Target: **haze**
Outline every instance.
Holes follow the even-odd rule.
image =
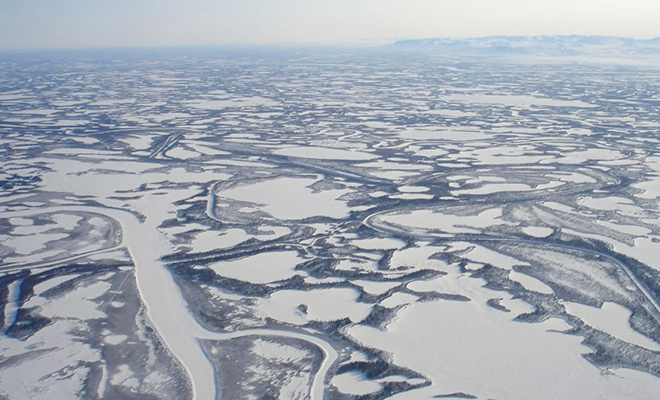
[[[164,46],[173,45],[238,44],[367,44],[388,42],[395,38],[454,37],[500,35],[580,34],[650,37],[660,36],[660,3],[656,0],[354,0],[244,0],[240,1],[184,0],[28,0],[22,1],[0,0],[0,49],[40,48]]]

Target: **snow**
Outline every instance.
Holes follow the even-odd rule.
[[[38,284],[33,287],[33,291],[35,295],[39,296],[48,290],[70,280],[75,279],[76,275],[60,275]]]
[[[478,215],[456,215],[430,211],[432,210],[415,210],[409,213],[393,214],[386,214],[381,217],[384,222],[402,226],[427,229],[432,230],[437,230],[449,233],[481,233],[480,229],[496,225],[507,225],[512,224],[501,219],[502,213],[502,209],[496,208],[481,211]]]
[[[451,242],[451,250],[468,250],[467,254],[462,252],[461,257],[475,262],[486,264],[490,264],[496,267],[508,270],[512,270],[514,266],[519,265],[529,265],[529,264],[509,256],[487,248],[478,244],[465,242]]]
[[[421,171],[428,171],[432,170],[432,167],[428,165],[425,165],[395,162],[391,161],[378,160],[370,162],[358,164],[358,166],[368,168],[373,168],[385,170],[389,170],[404,171],[408,170]]]
[[[379,295],[385,293],[389,290],[402,284],[401,282],[393,281],[378,281],[358,280],[354,280],[350,282],[361,287],[365,292],[370,294]]]
[[[275,106],[279,104],[279,102],[266,98],[257,96],[251,97],[243,97],[238,96],[234,97],[230,97],[221,99],[216,98],[189,100],[183,103],[192,108],[208,110],[222,110],[228,108],[237,108],[249,106]]]
[[[526,226],[528,227],[523,227],[522,230],[525,234],[538,238],[544,238],[550,236],[555,231],[551,228],[538,226]]]
[[[450,193],[455,196],[466,195],[484,195],[497,193],[504,192],[510,192],[529,191],[533,188],[526,184],[518,183],[503,183],[501,184],[487,184],[477,188],[469,189],[452,190]]]
[[[55,214],[50,218],[58,224],[58,228],[61,228],[67,230],[72,230],[79,225],[79,222],[84,218],[78,215],[69,214],[65,214],[59,213],[61,214]]]
[[[95,299],[110,288],[110,283],[103,281],[98,281],[90,285],[77,288],[77,290],[68,292],[54,301],[50,301],[41,306],[41,314],[47,317],[53,317],[77,319],[85,320],[98,318],[102,318],[106,315],[97,308],[97,304],[91,300]]]
[[[186,160],[199,157],[201,155],[195,151],[191,151],[179,146],[172,148],[167,150],[164,154],[165,156],[178,159]]]
[[[353,245],[362,249],[371,250],[379,250],[396,249],[404,247],[406,243],[399,239],[389,238],[370,238],[368,239],[364,239],[352,240],[350,243]]]
[[[270,342],[260,339],[254,341],[252,349],[254,353],[266,358],[275,359],[281,361],[289,362],[302,359],[308,356],[307,352],[301,349],[296,348],[296,347]]]
[[[601,220],[597,220],[596,223],[603,226],[616,231],[627,234],[637,236],[644,236],[652,233],[651,229],[644,227],[632,225],[623,225],[614,223],[607,221]]]
[[[346,216],[350,210],[344,201],[337,200],[343,195],[352,191],[348,189],[336,189],[314,193],[309,186],[318,181],[318,179],[285,177],[264,181],[258,183],[232,188],[218,193],[218,196],[228,198],[262,204],[262,209],[279,219],[301,219],[314,216],[325,216],[338,218]]]
[[[419,270],[424,269],[436,270],[446,272],[450,267],[445,261],[428,258],[436,253],[440,253],[448,249],[446,247],[426,246],[422,246],[420,247],[413,247],[400,250],[394,252],[390,260],[390,267],[395,270],[399,268],[403,268]]]
[[[525,289],[545,294],[555,294],[551,287],[537,279],[528,275],[511,270],[508,278],[521,284]]]
[[[63,233],[43,233],[38,235],[22,236],[15,236],[11,237],[4,242],[4,246],[13,247],[18,254],[23,255],[29,255],[39,251],[40,250],[45,248],[47,243],[68,237],[68,235]],[[6,258],[7,261],[10,258]]]
[[[310,321],[332,321],[347,318],[356,323],[362,321],[369,315],[372,306],[368,304],[355,302],[360,294],[355,290],[346,288],[330,288],[303,291],[293,290],[281,290],[272,294],[267,300],[262,301],[258,311],[262,315],[284,322],[296,325],[303,325]],[[307,313],[303,314],[298,308],[301,304],[307,306]]]
[[[34,223],[33,219],[21,217],[12,217],[14,218],[9,218],[9,221],[11,225],[18,226],[30,226]]]
[[[299,257],[298,252],[290,251],[284,252],[273,252],[263,253],[235,260],[214,263],[209,266],[216,274],[226,277],[254,283],[268,283],[288,279],[297,275],[307,275],[303,272],[294,270],[295,266],[305,261]]]
[[[656,397],[660,384],[653,376],[635,371],[611,370],[612,374],[603,374],[580,355],[592,350],[581,344],[582,338],[550,331],[566,328],[564,321],[553,319],[535,325],[512,321],[516,313],[504,313],[486,306],[486,298],[501,297],[505,293],[474,287],[470,295],[472,302],[443,301],[414,303],[401,311],[398,318],[389,325],[386,331],[364,326],[350,326],[346,333],[363,344],[390,352],[396,365],[406,366],[429,377],[434,382],[431,386],[390,397],[395,400],[430,398],[438,393],[464,392],[483,398],[503,398],[513,400],[575,398],[590,400],[605,399],[617,400],[626,398],[650,400]]]
[[[213,231],[206,231],[197,233],[191,243],[195,252],[204,252],[232,247],[249,239],[253,236],[247,234],[244,230],[236,228],[232,228],[223,232]]]
[[[405,186],[399,186],[398,191],[405,193],[421,193],[429,191],[430,189],[429,187],[421,186],[403,185]]]
[[[414,295],[408,293],[396,292],[380,302],[380,305],[384,307],[391,308],[397,307],[403,305],[407,305],[414,302],[418,300],[418,297]]]
[[[350,372],[337,375],[331,380],[330,384],[338,389],[342,393],[354,395],[365,395],[377,392],[381,390],[382,386],[380,383],[366,379],[366,378],[362,373],[356,372]]]
[[[418,199],[429,200],[433,198],[434,196],[430,194],[414,193],[398,193],[400,194],[396,194],[389,196],[389,197],[393,199],[398,199],[413,200]]]
[[[12,368],[5,368],[0,378],[0,393],[10,399],[53,400],[79,400],[78,395],[86,381],[89,369],[84,366],[84,362],[93,363],[101,361],[100,353],[80,341],[72,340],[68,332],[82,327],[71,321],[62,321],[40,330],[26,342],[10,338],[4,336],[0,338],[0,349],[4,357],[9,357],[37,350],[48,350],[43,352],[37,352],[33,358],[24,359]],[[62,379],[61,370],[67,368],[67,379]],[[72,360],[78,361],[82,364],[75,365]]]
[[[627,308],[619,304],[611,302],[604,302],[600,308],[593,307],[578,303],[566,301],[562,303],[568,313],[576,316],[594,328],[600,330],[620,339],[654,351],[660,351],[660,343],[653,340],[632,329],[629,322],[632,312]]]
[[[22,279],[18,279],[7,286],[6,303],[4,309],[3,321],[4,323],[4,329],[1,330],[3,334],[7,329],[13,325],[16,319],[20,305],[18,303],[20,296],[21,292],[20,288],[23,281]]]
[[[526,95],[504,94],[476,94],[458,93],[445,96],[441,99],[448,101],[454,101],[470,103],[493,104],[498,104],[512,106],[523,106],[527,107],[536,106],[563,107],[567,107],[588,108],[597,107],[596,105],[576,100],[563,100],[551,98],[543,98]]]
[[[634,202],[628,198],[612,196],[613,197],[604,197],[600,198],[585,196],[579,199],[578,204],[582,206],[598,210],[615,211],[625,216],[637,217],[647,215],[644,209],[634,204]]]
[[[457,130],[435,130],[413,129],[409,129],[398,133],[401,137],[406,139],[421,140],[455,141],[483,140],[491,136],[487,134],[479,131]],[[447,153],[445,152],[440,154],[443,155]]]
[[[104,337],[104,342],[109,343],[107,344],[115,345],[119,344],[123,342],[127,339],[127,335],[109,335]]]
[[[617,160],[623,158],[623,154],[615,150],[593,148],[585,150],[573,152],[562,152],[561,157],[552,161],[554,162],[564,164],[581,164],[590,160]]]
[[[329,148],[321,147],[307,146],[305,147],[290,147],[274,151],[274,154],[292,157],[326,160],[351,160],[354,161],[376,159],[378,156],[364,152]]]

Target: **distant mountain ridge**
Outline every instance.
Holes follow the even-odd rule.
[[[488,54],[523,54],[572,55],[600,54],[605,55],[626,54],[660,54],[660,37],[649,39],[639,39],[611,36],[553,35],[555,36],[496,36],[465,38],[437,38],[402,40],[397,41],[392,45],[403,47],[431,47],[454,52]]]

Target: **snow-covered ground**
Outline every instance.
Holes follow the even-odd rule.
[[[423,53],[308,52],[302,50],[289,53],[171,53],[84,60],[71,53],[49,63],[0,58],[0,179],[0,399],[142,398],[208,400],[235,398],[349,399],[366,396],[373,400],[450,398],[503,399],[655,399],[660,391],[660,273],[659,160],[657,67],[628,65],[623,69],[604,64],[538,63],[538,59],[462,60]]]

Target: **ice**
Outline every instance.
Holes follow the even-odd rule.
[[[389,249],[393,249],[402,248],[406,243],[398,239],[390,238],[372,238],[370,239],[366,239],[352,240],[351,244],[360,248],[368,250]]]
[[[398,191],[405,193],[421,193],[429,191],[430,189],[429,187],[421,186],[399,186]]]
[[[575,152],[566,152],[562,153],[561,157],[553,161],[554,162],[565,164],[581,164],[590,160],[617,160],[623,158],[623,154],[619,151],[607,149],[594,149],[596,148]]]
[[[339,149],[327,148],[321,147],[307,146],[305,147],[292,147],[276,150],[274,154],[293,157],[327,160],[370,160],[378,157],[378,156],[364,152]]]
[[[266,358],[270,358],[288,362],[304,358],[309,354],[305,351],[291,346],[268,342],[260,339],[254,342],[252,349],[254,353]]]
[[[287,177],[264,181],[249,185],[232,188],[218,193],[219,196],[238,200],[251,202],[263,205],[262,209],[279,219],[301,219],[320,215],[338,218],[345,216],[350,210],[344,201],[337,200],[343,195],[352,191],[348,189],[336,189],[315,193],[308,187],[319,180],[317,179]]]
[[[158,135],[144,133],[139,135],[129,135],[116,139],[119,141],[124,142],[135,150],[139,150],[150,149],[152,142]]]
[[[430,211],[432,210],[417,210],[404,214],[395,214],[382,216],[383,221],[396,225],[442,231],[449,233],[479,233],[478,228],[484,228],[489,226],[511,224],[501,219],[502,213],[502,209],[494,208],[483,211],[477,215],[455,215]]]
[[[55,277],[45,281],[38,284],[33,287],[33,291],[35,295],[39,296],[50,289],[70,280],[75,279],[76,275],[62,275]]]
[[[554,294],[552,288],[547,285],[539,280],[528,275],[514,271],[509,271],[509,279],[517,282],[521,284],[525,289],[545,294]]]
[[[196,158],[200,156],[200,154],[194,151],[191,151],[181,147],[175,147],[172,149],[167,150],[164,154],[168,157],[186,160]]]
[[[503,192],[510,192],[529,191],[533,188],[526,184],[506,183],[508,184],[487,184],[480,187],[479,188],[454,190],[450,192],[453,196],[468,195],[482,195],[498,193]]]
[[[40,234],[48,231],[55,228],[51,225],[33,225],[29,226],[17,226],[12,229],[12,235],[23,236],[30,236]]]
[[[274,240],[291,233],[291,229],[287,227],[281,226],[273,226],[266,225],[258,227],[259,231],[264,233],[256,236],[257,239],[262,240]]]
[[[365,319],[370,313],[372,306],[368,304],[356,302],[359,293],[353,289],[339,288],[331,288],[329,289],[319,289],[303,291],[291,290],[283,290],[273,293],[268,300],[262,301],[259,311],[261,315],[270,317],[280,321],[296,325],[303,325],[310,321],[330,321],[348,318],[354,322],[359,322]],[[306,312],[299,310],[301,305],[306,306]]]
[[[550,236],[554,231],[554,229],[546,227],[536,226],[526,226],[528,227],[523,227],[522,230],[525,234],[538,238],[544,238]]]
[[[243,229],[233,228],[223,232],[213,231],[206,231],[197,233],[191,243],[195,252],[203,252],[232,247],[249,239],[253,236],[247,234]]]
[[[288,279],[297,275],[307,275],[302,271],[296,271],[294,267],[304,261],[300,257],[297,252],[289,251],[287,252],[272,252],[259,254],[235,260],[218,262],[210,265],[210,268],[217,274],[226,277],[245,281],[253,283],[266,283]]]
[[[356,280],[350,282],[361,287],[366,293],[378,295],[385,293],[389,290],[393,288],[401,285],[401,282],[394,281],[390,282],[386,281],[377,281],[357,280]]]
[[[4,321],[4,329],[2,329],[2,333],[5,333],[7,329],[13,325],[16,319],[17,314],[21,305],[18,303],[20,299],[22,279],[18,279],[8,285],[7,290],[5,307],[4,308],[3,323]]]
[[[372,162],[357,164],[361,167],[382,169],[383,170],[391,170],[404,171],[408,170],[421,171],[428,171],[432,169],[432,167],[428,165],[424,165],[403,163],[394,162],[390,161],[379,160],[377,161],[372,161]]]
[[[33,219],[26,218],[22,217],[12,217],[14,218],[9,218],[9,223],[15,226],[30,226],[34,223]]]
[[[343,374],[337,375],[333,378],[330,384],[336,387],[340,392],[357,396],[362,395],[366,395],[380,391],[382,385],[377,382],[369,380],[362,374],[357,372],[349,372]]]
[[[396,292],[380,302],[383,307],[392,308],[413,303],[418,300],[417,296],[407,293]]]
[[[490,136],[484,132],[463,130],[434,130],[412,129],[408,129],[398,134],[402,137],[407,139],[422,140],[453,141],[463,141],[480,140],[488,138]],[[446,154],[446,151],[441,154],[442,155]]]
[[[422,269],[427,269],[445,271],[450,268],[446,262],[441,260],[428,258],[431,256],[446,250],[448,249],[444,247],[434,246],[423,246],[419,247],[412,247],[396,251],[392,256],[390,262],[390,267],[395,270],[401,268],[421,270]]]
[[[465,258],[472,261],[486,264],[487,263],[502,269],[511,270],[517,265],[529,265],[527,263],[477,244],[465,242],[451,242],[451,250],[468,250],[467,252],[462,254],[461,257]]]
[[[660,351],[660,343],[651,339],[632,329],[629,322],[632,312],[627,308],[619,304],[611,302],[604,302],[600,308],[593,307],[578,303],[565,301],[563,304],[567,312],[580,318],[587,324],[596,329],[600,330],[620,339],[648,349],[654,351]]]
[[[253,97],[233,97],[225,99],[203,99],[186,101],[186,103],[189,107],[198,109],[215,110],[222,110],[228,108],[237,108],[249,106],[274,106],[279,104],[279,102],[261,97],[255,96]]]
[[[644,199],[657,199],[660,195],[660,178],[655,178],[643,182],[634,184],[633,186],[638,189],[642,190],[644,192],[635,194],[635,196]]]
[[[123,342],[127,339],[127,335],[109,335],[104,337],[104,342],[105,342],[111,345],[117,345]]]
[[[563,100],[552,98],[543,98],[525,95],[505,94],[488,94],[477,93],[473,94],[451,94],[442,98],[445,100],[472,103],[495,104],[514,106],[523,106],[527,107],[536,106],[561,107],[567,107],[588,108],[597,107],[596,105],[576,100]]]
[[[414,193],[399,193],[401,194],[396,194],[389,196],[390,198],[395,199],[416,200],[416,199],[429,200],[431,199],[435,196],[430,194]]]
[[[633,200],[621,197],[604,197],[600,198],[585,196],[580,198],[578,204],[582,206],[598,210],[607,210],[616,211],[622,215],[629,216],[644,216],[645,213],[644,209],[634,204]]]
[[[68,214],[56,214],[51,217],[53,221],[58,224],[58,228],[62,228],[66,230],[71,230],[78,226],[80,221],[84,218],[78,215]]]
[[[616,231],[636,236],[643,236],[651,234],[652,232],[651,230],[645,227],[638,226],[632,225],[623,225],[614,223],[607,221],[601,220],[597,220],[596,223],[603,226]]]
[[[485,306],[485,301],[473,296],[470,302],[437,301],[413,303],[399,313],[399,317],[389,325],[386,331],[364,326],[353,326],[346,329],[349,335],[364,344],[391,352],[395,364],[408,367],[429,377],[433,383],[430,387],[392,396],[396,400],[430,398],[439,393],[468,393],[484,398],[504,398],[514,400],[571,398],[616,400],[626,398],[652,400],[660,388],[660,383],[650,375],[632,371],[611,370],[612,374],[603,374],[579,355],[592,351],[581,343],[582,338],[550,332],[565,324],[556,325],[552,320],[537,324],[518,323],[510,320],[510,315]],[[502,293],[479,289],[483,296],[501,297]]]

